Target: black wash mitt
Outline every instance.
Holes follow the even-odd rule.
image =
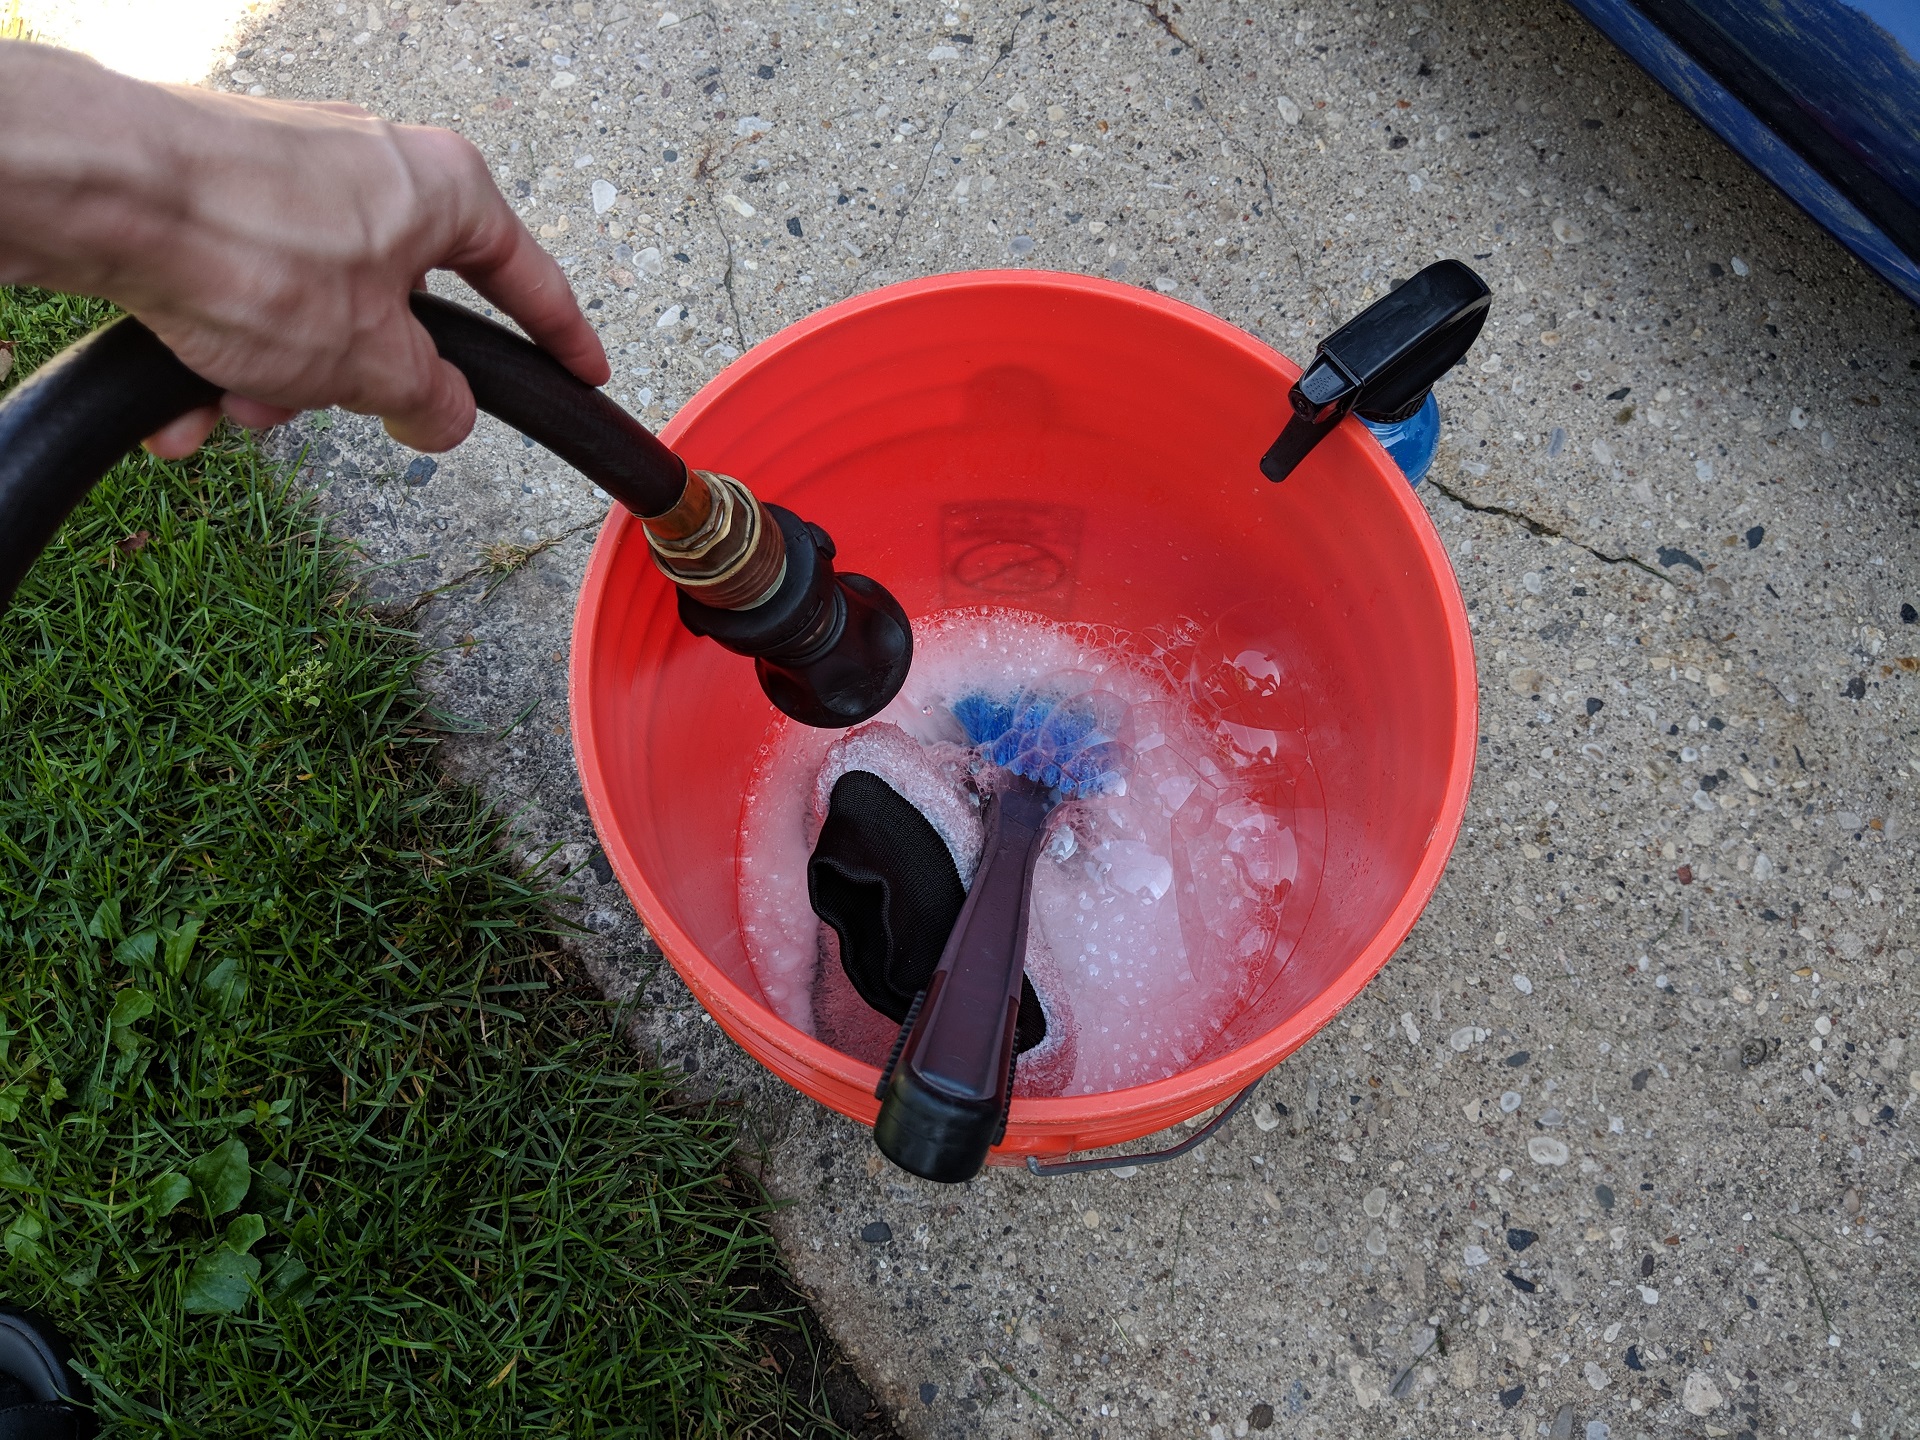
[[[927,986],[964,904],[967,893],[945,841],[921,812],[877,775],[858,769],[845,772],[833,785],[829,809],[808,865],[809,898],[814,911],[838,936],[842,966],[850,983],[869,1007],[902,1023],[916,995]],[[1034,1048],[1047,1037],[1046,1017],[1030,980],[1024,978],[1014,1040],[1017,1054]]]

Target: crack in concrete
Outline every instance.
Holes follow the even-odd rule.
[[[1272,166],[1266,157],[1240,139],[1227,120],[1217,112],[1209,96],[1197,89],[1191,97],[1195,107],[1213,126],[1223,144],[1239,152],[1260,169],[1264,194],[1275,212],[1262,219],[1281,222],[1291,233],[1294,247],[1292,257],[1304,288],[1317,303],[1326,305],[1330,293],[1328,286],[1313,279],[1303,251],[1312,247],[1302,244],[1298,222],[1289,225],[1282,215],[1272,176]],[[1171,19],[1162,14],[1157,3],[1129,0],[1144,9],[1192,50],[1206,76],[1211,77],[1213,66],[1197,44],[1172,27]]]
[[[753,343],[745,328],[735,287],[736,262],[731,237],[720,220],[718,205],[709,192],[709,208],[713,212],[715,227],[720,234],[726,249],[726,264],[722,280],[740,349],[745,350]]]
[[[1265,158],[1237,138],[1224,119],[1217,114],[1207,96],[1196,90],[1194,97],[1202,114],[1212,123],[1223,144],[1230,146],[1250,159],[1260,168],[1263,178],[1263,189],[1270,203],[1276,200],[1271,168]]]
[[[879,263],[891,254],[898,244],[915,207],[925,190],[934,160],[941,152],[947,127],[963,100],[978,93],[1005,59],[1013,53],[1019,30],[1036,7],[1030,6],[1019,12],[1009,32],[996,48],[995,58],[981,75],[957,98],[949,102],[933,135],[918,182],[902,207],[894,233],[873,255],[870,262],[860,272],[863,281]]]
[[[1274,188],[1271,165],[1264,156],[1239,139],[1226,120],[1217,114],[1207,95],[1197,90],[1192,96],[1201,114],[1212,123],[1223,144],[1237,151],[1259,167],[1263,178],[1263,189],[1273,213],[1261,217],[1291,233],[1292,255],[1303,288],[1317,305],[1325,307],[1330,303],[1330,288],[1313,278],[1304,256],[1298,214],[1290,208],[1283,210]],[[1203,60],[1203,69],[1210,73],[1212,67]]]
[[[741,350],[749,348],[750,342],[739,307],[734,284],[736,265],[731,236],[721,218],[719,204],[715,194],[716,184],[715,167],[720,160],[728,159],[756,137],[748,137],[727,148],[724,155],[716,157],[716,148],[711,141],[705,145],[695,169],[695,177],[702,182],[715,229],[722,239],[726,255],[726,264],[721,278],[734,324],[734,331]]]
[[[390,608],[388,612],[396,623],[412,618],[433,600],[484,576],[490,579],[479,598],[483,605],[507,578],[525,568],[540,555],[588,529],[603,523],[606,517],[598,514],[557,534],[527,544],[499,541],[484,547],[478,558],[481,562],[437,586],[420,591],[411,601],[402,606]]]
[[[1165,30],[1167,34],[1192,50],[1198,59],[1205,63],[1205,52],[1179,29],[1172,18],[1174,14],[1182,13],[1182,7],[1177,3],[1171,3],[1170,9],[1159,0],[1131,0],[1137,7],[1142,9]]]
[[[1064,1422],[1069,1419],[1042,1394],[1031,1386],[1012,1368],[997,1357],[989,1357],[994,1365],[998,1369],[1035,1403],[1043,1407],[1054,1416]]]
[[[714,227],[725,247],[726,261],[721,281],[732,317],[737,348],[744,351],[751,344],[739,306],[735,285],[736,262],[732,238],[721,218],[716,192],[717,167],[760,138],[759,133],[753,133],[726,145],[711,138],[704,142],[693,176],[703,184]],[[724,32],[718,16],[709,9],[686,16],[681,23],[701,18],[708,20],[712,43],[716,51],[723,49],[720,37]],[[722,55],[722,65],[734,63],[732,57]]]
[[[1670,578],[1634,556],[1608,554],[1551,525],[1508,507],[1475,502],[1430,475],[1424,482],[1471,513],[1492,515],[1511,520],[1541,538],[1556,538],[1572,544],[1605,563],[1630,566],[1663,583],[1672,583]]]

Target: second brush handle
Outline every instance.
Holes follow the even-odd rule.
[[[1022,991],[1033,876],[1055,802],[1044,786],[1012,777],[989,801],[984,849],[965,903],[926,990],[909,1015],[900,1049],[884,1080],[874,1140],[883,1154],[909,1172],[936,1182],[959,1183],[979,1173],[992,1146],[1004,1136],[1013,1078],[1016,1024]]]

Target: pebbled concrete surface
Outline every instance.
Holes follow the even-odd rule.
[[[370,584],[406,613],[442,646],[445,706],[473,725],[455,759],[513,811],[528,853],[574,868],[589,952],[612,991],[633,995],[642,1043],[700,1083],[743,1097],[793,1267],[906,1436],[1912,1436],[1920,1422],[1920,1166],[1914,854],[1920,755],[1914,316],[1566,10],[1547,0],[1038,5],[644,4],[289,0],[211,83],[360,104],[469,133],[592,306],[620,370],[611,390],[657,424],[737,352],[825,302],[924,272],[1013,263],[1111,274],[1200,304],[1293,354],[1434,255],[1467,257],[1496,288],[1495,318],[1469,365],[1442,386],[1448,434],[1425,498],[1471,604],[1482,668],[1484,745],[1467,827],[1445,884],[1399,957],[1339,1021],[1262,1085],[1259,1108],[1183,1162],[1130,1175],[1044,1181],[1005,1172],[947,1191],[886,1171],[861,1133],[761,1076],[695,1010],[634,919],[595,851],[570,758],[564,690],[569,609],[602,504],[580,480],[491,423],[454,456],[414,462],[350,416],[294,433],[340,526],[378,565]]]

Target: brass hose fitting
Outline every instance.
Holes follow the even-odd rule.
[[[786,574],[787,561],[784,537],[759,500],[740,482],[731,477],[689,468],[681,498],[665,513],[641,518],[655,565],[674,583],[699,603],[719,610],[748,610],[765,602],[778,590]]]

